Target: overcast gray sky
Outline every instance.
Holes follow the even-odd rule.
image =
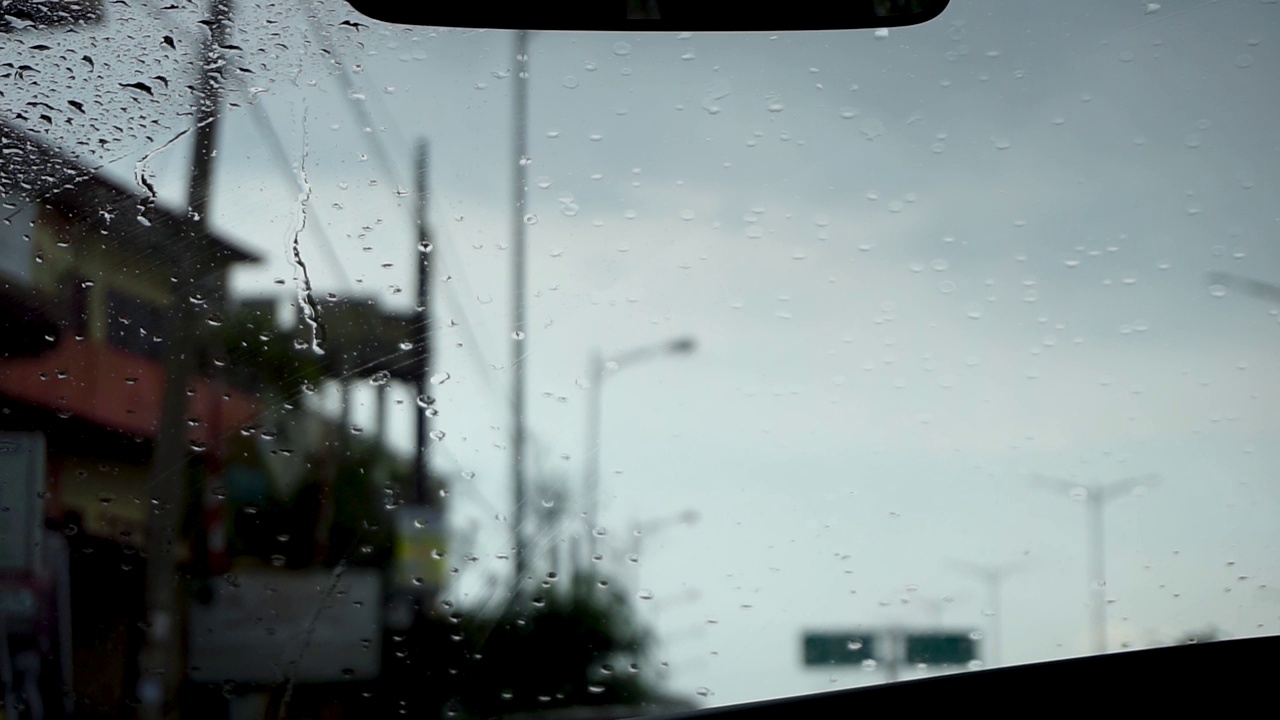
[[[1089,651],[1084,506],[1031,486],[1038,472],[1091,482],[1155,472],[1162,485],[1109,507],[1107,552],[1112,645],[1157,643],[1212,624],[1235,636],[1276,632],[1280,493],[1280,329],[1275,302],[1209,288],[1204,274],[1219,269],[1280,282],[1275,201],[1280,180],[1277,133],[1280,7],[1267,0],[1021,3],[956,0],[929,25],[888,32],[699,35],[537,34],[530,42],[530,117],[528,407],[538,466],[577,488],[581,478],[588,356],[692,334],[698,353],[624,369],[606,382],[602,453],[608,562],[622,565],[632,526],[694,508],[701,522],[648,535],[638,572],[674,691],[726,703],[880,680],[879,672],[805,670],[798,651],[804,630],[937,622],[927,601],[952,595],[940,622],[958,629],[987,629],[982,589],[947,560],[999,563],[1026,557],[1027,570],[1007,581],[1003,616],[1005,661],[1032,661]],[[236,275],[237,290],[297,298],[288,247],[300,216],[295,176],[302,168],[312,190],[300,243],[318,293],[366,294],[403,309],[412,294],[414,251],[408,209],[410,142],[431,140],[431,219],[444,286],[440,329],[438,469],[449,476],[457,528],[476,527],[479,562],[465,566],[454,593],[470,598],[506,568],[508,489],[511,219],[513,35],[336,23],[354,17],[342,2],[325,0],[309,25],[286,3],[239,4],[236,65],[247,67],[220,136],[213,224],[266,260]],[[184,113],[195,8],[161,12],[153,2],[110,11],[145,16],[91,30],[93,66],[80,58],[86,37],[54,36],[28,84],[11,83],[4,103],[47,102],[58,109],[55,127],[31,126],[99,161],[130,184],[139,159],[169,202],[181,202],[189,137],[146,157],[190,122]],[[293,171],[278,166],[248,104],[264,109],[293,159]],[[407,448],[413,405],[402,391],[395,440]],[[159,75],[151,97],[118,85]],[[372,138],[390,148],[393,168],[380,162]],[[314,229],[324,226],[336,264]]]

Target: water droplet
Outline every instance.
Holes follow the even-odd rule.
[[[630,44],[625,42],[618,42],[613,47],[613,51],[614,55],[622,57],[630,55],[632,51],[632,48]]]
[[[1245,68],[1250,67],[1253,63],[1253,59],[1251,55],[1247,54],[1241,54],[1236,57],[1235,64],[1237,68]]]
[[[369,379],[369,382],[374,385],[384,385],[388,383],[390,379],[390,373],[384,370],[380,370],[372,374]]]
[[[883,122],[873,118],[867,118],[860,123],[859,130],[866,140],[870,141],[874,140],[884,134],[885,128]]]
[[[518,340],[523,340],[526,336],[524,332],[519,330],[511,332],[511,337],[515,340],[520,341]]]
[[[570,89],[576,89],[579,85],[579,81],[576,77],[571,75],[568,75],[563,78],[562,83],[563,87]]]
[[[941,272],[945,271],[949,268],[949,264],[947,260],[939,258],[931,262],[931,267],[934,271]]]
[[[431,438],[437,441],[442,441],[446,435],[444,431],[440,430],[434,430],[429,433]]]
[[[703,697],[707,697],[711,695],[710,689],[706,687],[698,687],[695,691],[698,696]]]
[[[1209,286],[1208,290],[1210,295],[1216,298],[1226,297],[1227,291],[1226,287],[1220,284],[1214,284]]]
[[[649,600],[654,599],[655,595],[651,590],[643,589],[636,593],[636,598],[643,600]]]
[[[429,381],[434,385],[440,385],[448,381],[452,376],[447,372],[442,371],[433,375]]]

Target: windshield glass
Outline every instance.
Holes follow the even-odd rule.
[[[0,308],[7,337],[0,341],[0,568],[6,716],[502,716],[598,705],[624,717],[1094,653],[1276,632],[1280,406],[1277,94],[1279,6],[1271,0],[1010,3],[956,0],[933,22],[893,30],[720,34],[465,31],[380,24],[339,2],[1,2]]]

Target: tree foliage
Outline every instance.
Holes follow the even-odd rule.
[[[400,708],[405,701],[428,715],[442,710],[462,718],[484,718],[563,708],[591,706],[641,706],[658,701],[659,695],[646,662],[651,636],[638,620],[628,598],[597,578],[584,576],[567,588],[542,588],[492,616],[457,610],[427,618],[398,643],[393,641],[387,650],[406,662],[395,662],[385,679],[386,707]]]

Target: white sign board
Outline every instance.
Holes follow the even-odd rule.
[[[43,501],[46,459],[45,440],[43,434],[36,432],[2,432],[0,436],[0,574],[26,575],[38,572],[39,545],[43,532]]]
[[[191,677],[198,682],[221,683],[227,681],[264,684],[332,682],[375,679],[380,672],[383,598],[381,574],[375,569],[349,568],[343,571],[258,569],[235,574],[234,580],[216,577],[213,598],[208,604],[191,603],[189,661]]]

